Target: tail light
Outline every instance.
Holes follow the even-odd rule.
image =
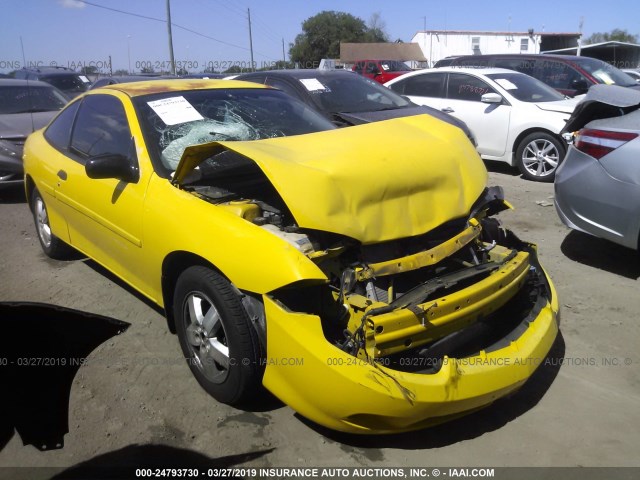
[[[595,129],[581,129],[577,135],[574,144],[575,148],[599,160],[599,159],[628,142],[639,136],[635,133],[599,130]]]

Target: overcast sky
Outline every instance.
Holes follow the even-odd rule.
[[[247,8],[252,12],[254,58],[258,66],[283,59],[283,38],[287,60],[289,44],[301,30],[303,20],[324,10],[344,11],[368,21],[373,13],[379,13],[392,40],[410,41],[416,31],[423,29],[426,20],[427,29],[514,31],[578,32],[580,20],[584,16],[583,35],[620,28],[634,34],[640,34],[640,0],[541,0],[522,2],[495,0],[481,2],[469,0],[445,1],[410,0],[404,1],[354,0],[328,1],[280,0],[170,0],[173,28],[175,60],[187,63],[189,71],[200,72],[208,65],[224,68],[234,65],[247,66],[250,59]],[[165,0],[88,0],[91,5],[73,0],[0,0],[3,23],[0,32],[0,72],[8,72],[24,65],[21,41],[27,63],[46,65],[53,63],[74,67],[92,64],[105,71],[111,55],[113,68],[139,71],[142,66],[149,65],[156,69],[169,60]],[[126,13],[109,10],[94,5],[122,11]]]

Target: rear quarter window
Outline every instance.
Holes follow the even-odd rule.
[[[67,151],[70,143],[71,133],[73,127],[74,121],[80,102],[75,102],[66,108],[56,117],[45,131],[44,134],[45,139],[55,148],[61,151]]]

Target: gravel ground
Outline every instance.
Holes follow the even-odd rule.
[[[69,429],[63,449],[41,452],[30,446],[25,447],[16,433],[0,453],[0,466],[72,466],[98,456],[112,463],[128,459],[139,466],[147,454],[174,455],[177,460],[194,459],[246,466],[537,466],[640,466],[638,451],[640,440],[639,310],[638,279],[640,275],[640,258],[636,252],[566,229],[557,218],[553,203],[553,185],[525,181],[505,167],[491,166],[490,185],[502,185],[515,210],[499,214],[505,224],[525,239],[538,243],[541,260],[556,284],[561,304],[561,333],[549,359],[519,392],[479,412],[450,423],[418,432],[392,436],[360,437],[329,432],[299,417],[289,408],[273,400],[260,411],[241,411],[215,402],[198,386],[181,357],[177,337],[170,333],[160,312],[109,274],[86,259],[64,262],[50,260],[41,252],[28,208],[20,191],[0,191],[0,240],[3,250],[0,260],[0,301],[28,301],[48,303],[104,315],[131,323],[129,330],[99,346],[77,374],[71,391]]]

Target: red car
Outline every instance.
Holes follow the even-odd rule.
[[[355,72],[372,79],[382,84],[408,72],[412,70],[403,62],[396,60],[361,60],[356,62],[352,69]]]

